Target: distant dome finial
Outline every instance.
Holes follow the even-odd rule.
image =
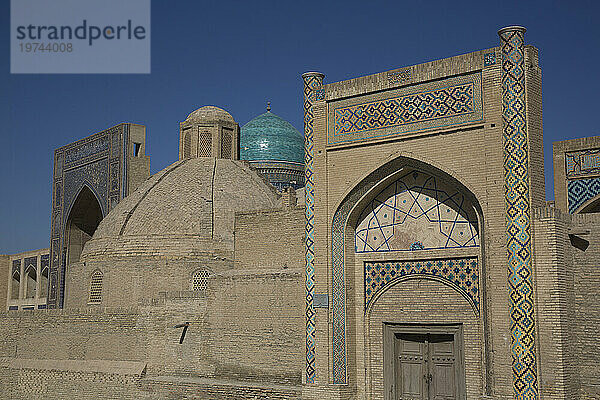
[[[267,103],[267,112],[270,112],[271,110],[271,105],[270,107],[271,102],[269,100]]]

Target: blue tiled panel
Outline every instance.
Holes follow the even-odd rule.
[[[574,213],[583,205],[590,200],[600,195],[600,178],[593,178],[589,179],[581,179],[569,181],[567,185],[568,199],[568,205],[569,213]]]
[[[496,64],[496,56],[494,52],[492,52],[484,54],[484,66],[491,66]]]
[[[504,165],[504,180],[506,219],[510,299],[510,318],[513,394],[514,399],[538,399],[538,391],[535,316],[532,259],[530,190],[529,186],[528,141],[526,110],[524,45],[524,28],[510,28],[499,31],[502,44],[502,102]]]
[[[434,260],[366,262],[364,267],[365,281],[365,313],[373,301],[382,290],[403,280],[411,277],[428,278],[443,281],[463,295],[473,308],[476,314],[479,315],[479,272],[477,258],[446,259]]]
[[[426,130],[483,121],[483,109],[481,73],[470,74],[401,88],[361,97],[360,100],[352,99],[331,103],[329,117],[328,144],[337,144],[399,135]]]
[[[51,253],[49,259],[48,308],[61,308],[64,300],[64,280],[65,262],[62,249],[67,245],[64,237],[65,225],[74,202],[84,186],[90,189],[98,200],[103,216],[121,199],[127,195],[127,182],[128,146],[129,124],[121,124],[55,150],[51,232]]]
[[[580,151],[567,153],[565,155],[565,160],[566,174],[567,178],[580,177],[586,177],[590,175],[600,175],[600,149],[589,149]]]
[[[314,261],[314,178],[313,164],[314,156],[313,127],[314,121],[313,102],[324,98],[323,74],[317,73],[308,73],[303,75],[304,93],[304,154],[305,176],[305,274],[306,304],[305,308],[306,328],[306,382],[310,384],[315,383],[316,376],[315,361],[315,335],[314,282],[315,278]]]

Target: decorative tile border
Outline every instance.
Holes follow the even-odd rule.
[[[593,178],[589,179],[584,179],[572,180],[567,183],[567,189],[568,207],[569,213],[573,214],[583,205],[587,202],[600,194],[600,178]]]
[[[328,144],[334,144],[375,139],[432,129],[483,121],[483,108],[481,74],[479,72],[391,90],[361,97],[336,101],[331,104],[329,114]]]
[[[565,153],[566,178],[585,177],[592,175],[600,175],[600,149],[590,149],[575,152]]]
[[[521,27],[509,27],[499,31],[502,47],[502,100],[505,194],[510,300],[510,317],[513,393],[515,399],[538,399],[538,392],[534,296],[532,260],[531,227],[531,208],[528,155],[528,142],[525,93],[524,37],[525,29]]]
[[[256,169],[275,187],[280,191],[284,190],[285,188],[290,187],[297,189],[304,187],[305,175],[304,165],[301,163],[288,162],[284,161],[260,160],[248,161],[250,166]]]
[[[491,66],[496,64],[496,56],[494,52],[492,52],[484,54],[483,58],[484,60],[484,66],[486,67]]]
[[[387,78],[389,83],[395,83],[406,82],[410,81],[411,75],[411,70],[409,69],[403,69],[405,70],[396,71],[392,71],[387,73]]]
[[[309,72],[302,75],[304,86],[304,108],[305,184],[305,268],[306,276],[305,280],[306,298],[305,316],[306,320],[306,383],[310,384],[315,383],[316,372],[315,365],[315,318],[314,295],[314,201],[314,174],[313,165],[314,155],[313,126],[314,120],[313,103],[324,98],[323,73]]]
[[[373,300],[385,289],[401,281],[412,277],[438,280],[448,285],[460,293],[471,305],[478,316],[480,311],[479,272],[477,257],[470,258],[404,261],[366,262],[364,267],[365,281],[365,314]]]

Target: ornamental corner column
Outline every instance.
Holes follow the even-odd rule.
[[[502,100],[504,171],[505,214],[507,238],[508,276],[510,295],[510,318],[513,398],[521,400],[538,399],[538,380],[534,302],[534,282],[532,262],[531,205],[529,154],[529,141],[527,129],[524,52],[524,35],[526,28],[519,26],[508,26],[497,31],[501,41],[502,65]]]
[[[303,109],[304,113],[304,151],[305,173],[305,279],[306,301],[305,307],[306,329],[306,384],[314,384],[316,375],[315,362],[315,322],[314,293],[315,272],[314,261],[314,179],[313,164],[314,156],[313,125],[314,119],[313,106],[315,101],[323,99],[323,84],[324,74],[317,72],[307,72],[302,74],[304,99]]]

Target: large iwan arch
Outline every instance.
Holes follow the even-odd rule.
[[[481,389],[486,385],[485,373],[489,360],[485,339],[487,328],[484,309],[484,269],[482,252],[483,230],[483,212],[473,192],[451,174],[422,161],[403,156],[387,162],[366,176],[347,193],[336,209],[331,227],[332,271],[332,342],[334,377],[348,373],[348,369],[354,369],[353,375],[364,380],[367,392],[389,390],[390,380],[384,366],[384,350],[383,335],[379,332],[382,324],[419,335],[420,330],[433,326],[440,330],[456,328],[456,355],[460,354],[453,368],[457,376],[455,390],[464,391],[464,374],[478,374]],[[422,307],[415,307],[415,296],[423,298]],[[383,382],[386,388],[373,388],[373,382]],[[378,303],[390,303],[386,306],[378,308]],[[410,299],[403,307],[401,299]],[[397,307],[401,312],[388,312]]]

